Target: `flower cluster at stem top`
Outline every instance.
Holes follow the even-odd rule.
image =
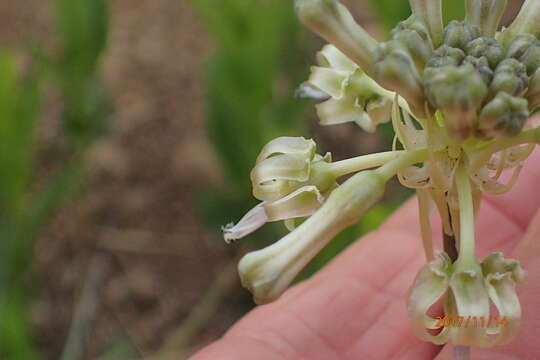
[[[318,155],[314,141],[301,138],[284,137],[273,140],[262,149],[251,175],[254,196],[262,201],[236,224],[223,227],[225,240],[230,241],[244,237],[268,222],[283,220],[291,232],[273,245],[245,255],[238,265],[242,282],[253,294],[259,304],[278,298],[304,266],[340,231],[359,220],[366,211],[382,197],[387,181],[396,175],[403,186],[417,190],[421,237],[427,263],[420,271],[409,293],[408,310],[415,333],[422,339],[438,344],[492,346],[509,342],[519,330],[521,309],[515,286],[524,279],[525,273],[518,261],[504,258],[501,253],[494,253],[480,263],[476,256],[475,220],[483,194],[501,194],[510,190],[517,180],[525,160],[540,141],[540,129],[528,120],[540,103],[540,0],[526,0],[518,16],[508,28],[498,28],[507,0],[466,0],[466,18],[443,26],[441,0],[409,0],[413,14],[394,28],[388,41],[379,43],[357,24],[347,9],[336,0],[296,0],[296,9],[301,22],[329,42],[317,55],[317,66],[312,66],[310,78],[300,86],[298,93],[321,101],[316,107],[322,126],[353,122],[369,133],[374,132],[379,124],[390,121],[395,132],[395,140],[390,151],[333,162],[330,154]],[[433,334],[435,320],[426,314],[441,301],[447,316],[471,316],[489,318],[493,308],[508,319],[509,326],[495,329],[475,328],[445,328]],[[430,208],[436,209],[443,225],[443,237],[451,240],[442,251],[435,249],[429,216]],[[355,174],[340,184],[340,177]],[[294,219],[306,219],[297,227]]]

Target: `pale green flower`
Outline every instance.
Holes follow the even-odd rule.
[[[262,202],[249,211],[236,225],[230,224],[223,228],[225,240],[229,241],[241,238],[255,231],[267,222],[285,220],[309,216],[318,209],[335,186],[335,176],[327,171],[325,165],[332,160],[329,153],[323,157],[315,153],[316,146],[313,140],[293,137],[282,137],[271,141],[261,151],[251,175],[254,196]]]
[[[326,94],[329,99],[315,106],[322,125],[331,125],[349,122],[354,122],[367,132],[373,133],[379,124],[389,121],[391,111],[393,94],[380,87],[355,64],[335,47],[327,44],[317,55],[319,66],[311,67],[311,74],[308,80],[302,87],[302,92],[307,95],[311,95],[316,98],[321,98],[321,94]]]
[[[475,263],[463,264],[457,263],[453,265],[447,254],[439,253],[437,259],[427,264],[420,270],[409,293],[408,302],[408,310],[415,334],[422,339],[438,345],[450,342],[455,345],[483,347],[506,344],[517,334],[521,319],[521,309],[515,286],[524,279],[524,271],[516,260],[504,259],[501,253],[492,253],[481,264]],[[450,322],[450,326],[435,326],[441,321],[426,314],[440,300],[444,300],[444,314]],[[497,313],[491,313],[490,302],[496,307]],[[427,330],[440,328],[440,332],[436,334]]]

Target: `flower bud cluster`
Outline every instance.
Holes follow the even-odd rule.
[[[487,32],[481,26],[463,21],[451,21],[443,31],[443,43],[435,48],[426,26],[413,16],[397,26],[392,32],[392,39],[378,45],[376,60],[374,67],[375,80],[387,88],[397,92],[406,99],[414,113],[421,118],[429,116],[429,112],[440,110],[446,119],[446,126],[450,135],[457,140],[463,140],[471,136],[479,138],[490,138],[515,135],[520,132],[531,111],[540,104],[540,42],[532,34],[521,34],[512,39],[506,48],[496,38],[483,36]]]

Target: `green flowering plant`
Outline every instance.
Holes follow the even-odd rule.
[[[465,0],[466,18],[443,25],[441,0],[409,0],[413,14],[394,28],[388,41],[379,43],[357,24],[347,9],[336,0],[295,0],[297,13],[303,24],[329,42],[319,53],[309,79],[300,86],[299,94],[323,101],[316,106],[322,126],[352,121],[368,132],[374,132],[379,124],[390,120],[396,134],[391,151],[334,162],[330,155],[318,156],[314,141],[301,138],[277,138],[262,150],[251,176],[254,196],[262,201],[236,224],[229,224],[223,228],[226,241],[243,238],[269,221],[284,220],[291,232],[272,246],[246,254],[238,265],[243,285],[252,292],[257,303],[269,302],[279,297],[304,266],[340,231],[359,220],[366,211],[382,197],[387,182],[396,175],[402,185],[416,190],[419,206],[420,227],[426,260],[410,289],[407,308],[414,332],[421,338],[432,343],[488,347],[508,343],[517,333],[521,318],[521,309],[516,287],[526,276],[518,261],[493,253],[480,262],[476,257],[475,220],[483,194],[501,194],[509,191],[518,179],[524,161],[540,141],[540,128],[529,121],[540,100],[540,1],[526,0],[516,19],[508,28],[498,28],[507,0]],[[440,304],[446,317],[488,319],[496,315],[508,321],[505,327],[473,326],[453,326],[437,330],[436,319],[429,315]],[[429,214],[431,206],[437,210],[443,225],[444,250],[434,250]],[[339,185],[339,177],[355,174]],[[512,173],[508,181],[503,181],[505,171]],[[295,228],[297,218],[306,218]]]

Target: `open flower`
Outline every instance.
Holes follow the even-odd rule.
[[[330,153],[323,156],[316,154],[316,146],[313,140],[309,140],[299,137],[280,137],[269,142],[262,150],[251,173],[254,196],[262,202],[249,211],[236,225],[228,225],[223,228],[225,241],[235,240],[245,236],[258,229],[267,222],[292,219],[309,216],[317,210],[331,191],[337,186],[335,182],[336,178],[328,169],[327,165],[331,160]]]
[[[361,70],[358,66],[332,45],[326,45],[317,55],[319,66],[312,66],[309,80],[301,88],[302,94],[310,97],[321,98],[325,96],[330,98],[315,107],[322,125],[331,125],[349,122],[354,122],[367,132],[374,132],[379,124],[389,121],[391,110],[393,93],[382,88],[372,79]]]
[[[408,310],[416,335],[423,339],[440,345],[450,341],[455,345],[472,346],[489,346],[507,344],[518,331],[521,318],[521,309],[515,286],[524,279],[525,274],[518,261],[504,258],[501,253],[494,253],[485,258],[482,263],[457,263],[453,265],[446,253],[439,253],[437,259],[427,264],[420,270],[409,293]],[[430,308],[441,300],[444,305],[444,314],[450,321],[452,325],[442,327],[438,334],[429,333],[428,329],[434,330],[442,326],[435,326],[438,321],[427,314]],[[490,302],[496,307],[497,313],[490,313]]]

